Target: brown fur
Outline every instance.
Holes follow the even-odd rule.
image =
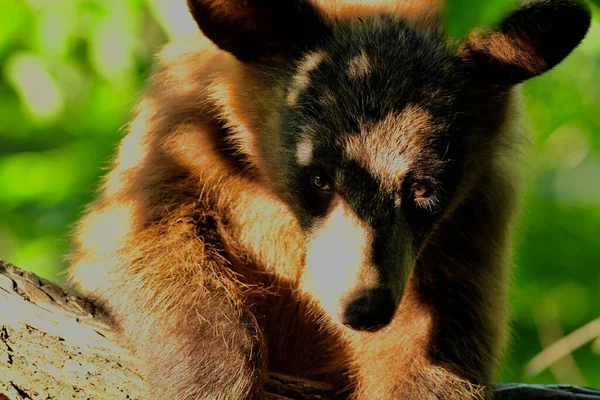
[[[371,67],[369,59],[367,55],[363,52],[360,56],[355,57],[348,62],[348,76],[354,79],[358,79],[367,77],[371,71]]]
[[[383,189],[392,192],[394,188],[399,186],[410,166],[418,162],[427,153],[429,146],[428,139],[437,136],[441,130],[426,112],[414,106],[407,106],[400,115],[388,115],[384,120],[379,122],[374,126],[362,126],[363,135],[347,137],[346,150],[346,156],[350,159],[358,162],[370,171],[372,175],[378,178]]]
[[[478,52],[490,51],[495,54],[498,62],[504,64],[515,64],[520,65],[531,74],[535,74],[540,71],[546,68],[546,63],[539,53],[538,49],[533,46],[525,40],[518,39],[518,47],[515,47],[515,39],[506,37],[504,34],[494,32],[488,35],[474,35],[473,39],[469,43],[469,51]]]
[[[283,172],[272,168],[282,156],[268,150],[283,147],[277,132],[281,117],[277,110],[281,104],[295,103],[309,78],[306,74],[294,77],[294,63],[275,57],[269,65],[242,62],[201,37],[167,47],[142,99],[98,200],[92,204],[77,231],[77,249],[72,255],[71,278],[85,294],[106,308],[113,316],[125,340],[144,362],[150,397],[164,399],[225,399],[260,398],[266,370],[332,382],[341,396],[357,399],[482,399],[491,396],[488,385],[501,354],[507,318],[506,301],[510,236],[517,200],[515,158],[522,139],[515,125],[519,107],[513,90],[500,90],[494,101],[498,122],[493,132],[469,142],[464,177],[453,200],[421,247],[414,249],[416,262],[407,280],[401,304],[392,322],[377,333],[348,330],[334,323],[309,286],[304,286],[307,239],[289,206],[281,199]],[[404,178],[389,174],[395,164],[415,163],[428,152],[429,140],[442,128],[423,110],[408,108],[398,116],[393,115],[371,130],[376,135],[367,137],[353,136],[347,144],[350,157],[373,169],[388,192]],[[433,20],[430,2],[417,0],[397,3],[408,21],[429,26]],[[341,19],[381,12],[339,2],[321,5],[323,15]],[[220,18],[232,18],[246,29],[253,29],[245,15],[255,16],[250,8],[241,13],[217,0],[208,4]],[[475,39],[459,51],[466,60],[482,48]],[[370,71],[371,64],[361,63],[351,66],[358,77]],[[320,101],[328,106],[337,103],[333,93],[324,92]],[[504,62],[522,61],[505,50],[497,50]],[[373,235],[361,221],[353,223],[370,241]],[[280,28],[273,31],[258,28],[270,41]],[[357,279],[366,282],[374,278],[363,270]],[[388,131],[402,132],[400,143]],[[542,67],[522,62],[527,69]],[[500,48],[504,39],[494,40]]]

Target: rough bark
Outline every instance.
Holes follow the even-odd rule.
[[[51,282],[19,269],[0,259],[0,400],[45,399],[146,399],[139,362],[126,349],[118,345],[109,325],[107,316],[90,303],[69,293]],[[575,399],[600,400],[600,391],[561,385],[542,386],[518,384],[496,385],[495,400],[538,399]],[[332,388],[325,383],[311,382],[277,374],[271,374],[266,385],[269,400],[301,399],[311,400],[331,398]]]

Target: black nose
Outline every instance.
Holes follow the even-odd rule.
[[[386,288],[377,288],[364,291],[350,300],[340,314],[340,319],[343,324],[355,330],[368,331],[376,331],[389,324],[395,312],[396,307],[391,290]]]

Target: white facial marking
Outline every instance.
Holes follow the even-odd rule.
[[[372,70],[371,62],[368,56],[364,50],[362,50],[360,55],[354,57],[349,60],[348,65],[347,73],[350,78],[355,79],[363,79],[369,76]]]
[[[300,139],[297,145],[296,152],[296,160],[300,166],[305,166],[309,165],[312,160],[313,150],[313,145],[311,140],[308,135],[303,135]]]
[[[286,100],[289,106],[296,106],[300,93],[307,88],[310,82],[310,73],[318,67],[325,58],[324,53],[316,51],[308,54],[299,62],[298,67],[292,81],[291,87],[286,98]]]
[[[343,201],[339,202],[309,239],[306,256],[306,267],[303,288],[317,299],[329,314],[336,316],[340,300],[345,293],[360,286],[368,287],[376,285],[380,278],[371,258],[374,236],[373,229],[357,217],[348,204]]]

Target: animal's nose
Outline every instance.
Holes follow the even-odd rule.
[[[352,297],[343,308],[339,315],[341,323],[355,330],[368,331],[374,332],[389,324],[395,314],[396,306],[391,289],[386,288],[378,288],[362,291],[357,295]]]

